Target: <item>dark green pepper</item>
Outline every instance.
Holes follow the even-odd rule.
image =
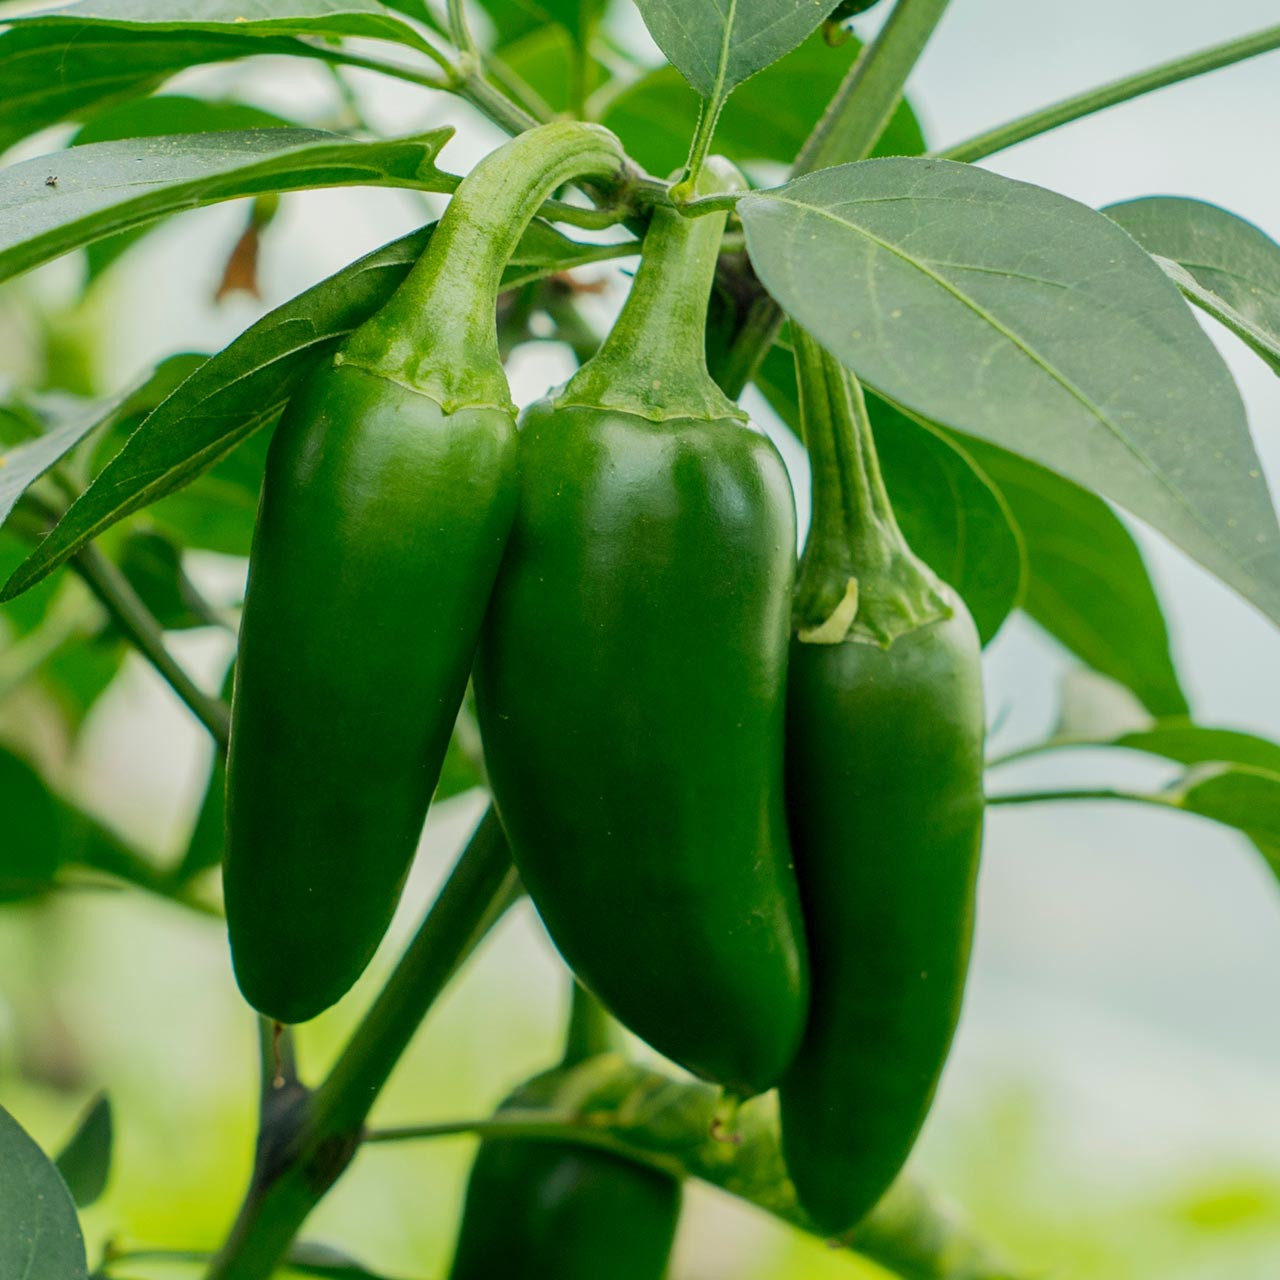
[[[481,1145],[470,1175],[451,1280],[606,1280],[660,1280],[665,1274],[679,1213],[680,1186],[673,1178],[598,1149],[552,1141],[490,1138]]]
[[[788,808],[813,969],[812,1007],[803,1046],[779,1089],[784,1153],[801,1202],[820,1225],[836,1234],[850,1228],[873,1207],[902,1167],[926,1116],[959,1016],[969,952],[983,813],[982,767],[984,730],[979,638],[963,602],[914,556],[898,529],[878,468],[861,389],[815,342],[793,325],[805,436],[813,468],[814,513],[799,578],[789,680],[787,738]]]
[[[747,1095],[773,1085],[796,1051],[807,1004],[806,963],[782,800],[782,758],[789,603],[794,571],[794,508],[787,475],[775,448],[714,385],[706,370],[703,328],[723,226],[723,214],[691,219],[661,208],[655,212],[628,303],[604,345],[559,394],[527,410],[520,435],[521,489],[517,515],[481,641],[475,673],[477,706],[494,797],[524,883],[556,944],[579,978],[617,1018],[661,1052],[698,1074]]]
[[[663,1280],[678,1223],[681,1199],[680,1185],[676,1178],[597,1148],[555,1141],[489,1137],[482,1142],[471,1171],[450,1280],[606,1280]],[[582,1008],[592,1002],[578,991],[574,1004],[574,1023],[562,1069],[611,1048],[612,1037],[597,1015],[590,1015],[585,1037],[577,1025]],[[499,1111],[544,1104],[545,1077],[535,1077],[505,1101]]]
[[[358,330],[289,403],[271,445],[253,545],[236,672],[227,788],[226,909],[236,976],[249,1003],[280,1022],[312,1018],[342,996],[365,968],[390,921],[415,849],[468,677],[476,639],[512,517],[517,490],[514,412],[498,351],[494,309],[503,267],[547,193],[577,175],[617,176],[623,161],[614,137],[595,126],[556,124],[524,134],[483,160],[460,187],[423,257],[385,308]]]

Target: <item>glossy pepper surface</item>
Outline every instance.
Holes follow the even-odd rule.
[[[780,1087],[783,1148],[801,1202],[818,1223],[835,1234],[849,1229],[872,1208],[904,1164],[929,1108],[959,1016],[969,953],[983,814],[982,767],[984,726],[978,634],[962,602],[913,555],[898,529],[880,476],[861,390],[817,344],[794,326],[804,428],[814,472],[814,517],[798,584],[788,697],[788,807],[813,967],[812,1009],[802,1048]]]
[[[564,124],[531,131],[486,158],[462,184],[420,261],[394,296],[291,400],[271,444],[252,551],[236,672],[227,788],[226,909],[237,978],[249,1003],[282,1022],[314,1017],[346,992],[367,964],[390,921],[414,852],[467,680],[476,640],[517,499],[515,416],[498,353],[494,306],[505,262],[545,196],[570,177],[617,174],[622,156],[613,136],[593,126]]]
[[[804,947],[782,803],[782,747],[789,606],[794,570],[794,510],[788,479],[775,447],[725,398],[706,373],[703,327],[724,218],[687,219],[662,209],[655,212],[628,303],[605,344],[559,394],[527,410],[520,435],[521,489],[515,524],[483,634],[475,674],[477,706],[494,796],[522,878],[557,946],[580,979],[622,1023],[689,1070],[748,1095],[774,1083],[796,1050],[808,997]]]
[[[533,1280],[663,1280],[680,1214],[681,1188],[676,1178],[599,1149],[565,1142],[492,1138],[482,1141],[470,1175],[450,1280],[491,1280],[507,1276]],[[587,1013],[587,1028],[572,1027],[564,1068],[615,1048],[612,1035],[598,1016]],[[546,1088],[553,1075],[530,1081],[502,1104],[505,1109],[546,1104]],[[578,992],[574,1002],[574,1023],[590,1000]]]

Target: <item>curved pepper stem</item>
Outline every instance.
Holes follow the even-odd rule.
[[[861,383],[793,321],[791,327],[799,388],[802,427],[812,471],[812,516],[810,530],[799,569],[792,621],[801,643],[837,644],[849,640],[889,646],[896,637],[952,614],[943,586],[930,568],[913,553],[897,522],[881,473]]]
[[[565,182],[584,177],[617,178],[627,163],[617,137],[600,126],[577,122],[556,122],[521,133],[478,163],[457,189],[424,254],[386,306],[351,337],[340,358],[429,395],[449,413],[465,407],[513,408],[499,350],[495,313],[503,273],[528,226],[546,199]]]
[[[572,378],[556,401],[557,408],[572,405],[619,410],[654,421],[746,418],[713,381],[706,366],[705,339],[707,308],[728,213],[689,217],[670,207],[657,207],[643,242],[641,263],[620,316],[599,351]],[[696,194],[707,195],[744,188],[741,176],[726,162],[714,156],[703,169]]]

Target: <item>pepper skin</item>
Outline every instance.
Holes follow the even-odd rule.
[[[663,1280],[679,1217],[680,1187],[676,1179],[603,1151],[561,1142],[490,1138],[481,1143],[470,1177],[450,1280],[492,1280],[507,1276],[533,1280]]]
[[[616,139],[596,126],[559,124],[524,134],[482,161],[460,187],[421,260],[395,295],[289,403],[270,449],[252,552],[236,671],[227,784],[226,910],[236,977],[249,1003],[280,1022],[303,1022],[345,994],[369,962],[394,912],[440,771],[518,493],[515,418],[497,348],[495,303],[504,265],[546,194],[573,176],[616,174],[622,158]]]
[[[803,1046],[779,1089],[784,1155],[802,1204],[819,1225],[835,1234],[848,1230],[872,1209],[903,1165],[928,1112],[959,1016],[969,954],[983,814],[982,766],[984,729],[979,636],[961,600],[912,556],[896,526],[878,471],[860,391],[806,335],[796,334],[806,438],[814,461],[815,515],[797,600],[798,633],[791,648],[787,728],[788,809],[813,967],[812,1006]],[[836,596],[857,601],[856,614],[843,613]]]
[[[493,793],[519,872],[552,937],[580,981],[629,1029],[690,1070],[747,1096],[774,1084],[797,1048],[808,1000],[804,943],[782,805],[782,762],[789,600],[794,571],[794,507],[784,465],[767,437],[748,426],[706,373],[702,327],[724,219],[658,210],[629,300],[609,339],[560,394],[527,410],[520,433],[521,489],[515,524],[484,630],[475,672],[477,706]]]

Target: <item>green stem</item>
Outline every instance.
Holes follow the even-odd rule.
[[[946,8],[949,0],[899,0],[875,39],[866,46],[811,132],[792,169],[792,177],[835,164],[860,160],[870,154],[897,105],[905,83]],[[756,296],[744,304],[741,327],[715,375],[728,396],[738,398],[778,334],[783,318],[782,311],[757,282]]]
[[[451,39],[459,51],[478,59],[478,49],[465,14],[465,0],[447,0],[447,20]]]
[[[616,1051],[619,1047],[618,1031],[610,1016],[595,997],[574,980],[572,986],[570,1015],[566,1032],[564,1053],[561,1062],[561,1067],[570,1068],[593,1056]]]
[[[85,816],[81,850],[75,862],[87,870],[106,874],[114,880],[215,919],[221,919],[221,912],[192,893],[189,887],[175,882],[171,876],[132,849],[104,826]]]
[[[800,417],[812,473],[812,519],[796,585],[795,624],[801,642],[835,644],[856,640],[888,646],[898,636],[950,613],[935,576],[911,550],[898,525],[883,479],[861,385],[808,334],[793,322],[792,332],[800,400]]]
[[[351,337],[339,358],[421,391],[451,412],[466,406],[512,407],[499,347],[494,310],[504,270],[527,227],[549,195],[566,182],[585,176],[619,177],[626,160],[616,137],[597,126],[574,122],[545,124],[516,137],[480,161],[460,186],[432,236],[429,248],[387,304]]]
[[[724,102],[713,103],[710,99],[703,98],[700,104],[697,122],[683,176],[672,192],[672,197],[678,201],[691,197],[697,188],[703,166],[706,162]]]
[[[1096,112],[1162,88],[1280,48],[1280,26],[1273,26],[1250,35],[1220,44],[1087,91],[995,128],[935,153],[936,157],[965,162],[976,161]]]
[[[200,689],[185,670],[168,652],[165,646],[162,629],[122,572],[94,546],[90,545],[80,552],[70,563],[123,632],[206,728],[221,749],[226,750],[229,734],[229,711],[223,703]]]
[[[277,1112],[275,1125],[262,1132],[252,1181],[230,1235],[208,1272],[208,1280],[268,1280],[310,1212],[347,1168],[360,1143],[369,1111],[433,1003],[456,971],[520,893],[506,843],[492,809],[480,823],[417,934],[324,1082],[313,1094],[303,1095],[294,1107]]]
[[[809,136],[793,168],[793,176],[834,165],[862,160],[870,155],[898,105],[904,85],[948,5],[949,0],[899,0],[873,42],[866,46],[831,100],[825,112]]]
[[[1112,800],[1169,806],[1169,802],[1158,796],[1148,793],[1129,792],[1110,788],[1083,788],[1076,789],[1046,790],[999,795],[986,797],[986,806],[1075,801]]]
[[[557,403],[618,410],[655,421],[682,419],[713,420],[743,416],[712,380],[707,368],[705,334],[708,300],[716,269],[726,218],[724,214],[690,220],[668,206],[654,211],[644,242],[641,262],[621,314],[599,350],[571,379]],[[735,169],[718,160],[705,166],[703,182],[723,190],[744,186]]]

